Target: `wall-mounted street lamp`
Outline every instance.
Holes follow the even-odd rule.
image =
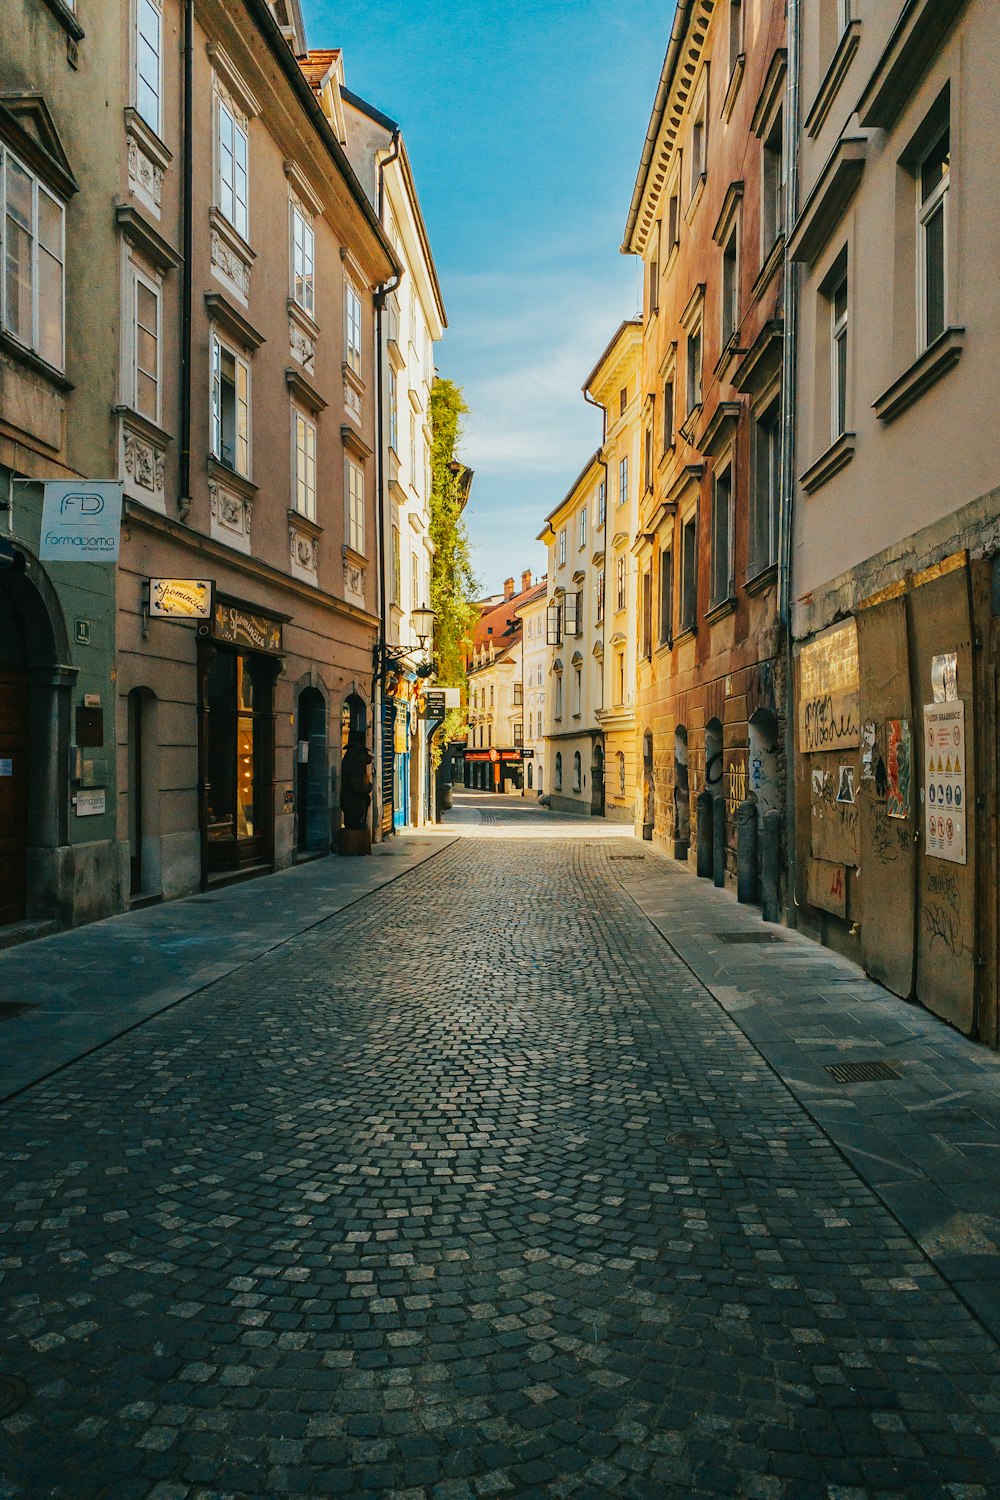
[[[390,673],[402,673],[409,665],[418,677],[430,677],[434,671],[434,663],[429,653],[428,642],[432,638],[434,622],[436,615],[433,609],[422,607],[410,611],[410,618],[419,644],[406,646],[389,644],[380,638],[375,644],[375,670],[384,678]],[[424,660],[417,662],[410,661],[417,654],[424,654]]]

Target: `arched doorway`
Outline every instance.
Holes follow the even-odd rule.
[[[688,767],[688,737],[686,727],[680,724],[675,731],[674,754],[674,785],[673,790],[674,812],[674,857],[679,860],[687,860],[690,841],[690,797]]]
[[[652,733],[648,729],[643,736],[642,782],[642,837],[647,840],[652,840],[654,830],[655,806]]]
[[[762,827],[763,815],[770,810],[783,810],[778,768],[779,742],[779,726],[776,716],[767,709],[757,709],[750,718],[748,729],[748,790],[756,799],[758,811],[758,823]]]
[[[593,816],[603,816],[605,812],[605,776],[604,753],[603,747],[600,741],[595,741],[594,745],[592,765],[592,785],[591,812]]]
[[[296,792],[297,848],[300,854],[328,852],[330,840],[328,785],[327,722],[326,703],[322,692],[313,685],[300,690],[297,707]]]

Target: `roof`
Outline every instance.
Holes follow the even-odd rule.
[[[480,649],[491,641],[499,649],[515,643],[519,637],[522,626],[517,616],[517,608],[531,599],[542,585],[534,583],[530,588],[514,594],[508,599],[501,598],[492,604],[487,603],[474,627],[472,651]]]
[[[515,610],[515,614],[519,614],[524,609],[546,597],[548,590],[548,578],[544,574],[541,580],[521,596],[521,601]]]
[[[301,70],[313,91],[318,92],[330,70],[341,58],[341,49],[311,49],[298,59]]]
[[[641,334],[642,326],[641,316],[630,319],[623,320],[614,333],[584,383],[582,388],[584,392],[589,391],[597,380],[600,372],[612,354],[618,342],[628,330],[638,330]]]
[[[625,254],[637,253],[634,241],[639,214],[668,100],[680,57],[682,44],[691,16],[694,0],[677,0],[673,23],[643,148],[636,180],[633,191],[621,252]]]
[[[563,499],[545,517],[546,525],[539,539],[543,539],[550,523],[573,498],[594,465],[600,461],[602,449],[598,448],[588,459]]]

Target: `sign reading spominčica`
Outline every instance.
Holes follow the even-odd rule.
[[[149,611],[151,616],[166,618],[197,619],[210,619],[212,614],[212,601],[213,585],[211,580],[150,578],[149,583]]]
[[[118,560],[123,487],[122,482],[79,481],[45,481],[39,551],[40,561],[59,561],[112,563]]]

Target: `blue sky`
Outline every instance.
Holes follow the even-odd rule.
[[[309,45],[342,47],[347,85],[398,121],[403,130],[442,285],[450,325],[437,352],[438,371],[463,387],[470,407],[461,456],[476,472],[468,516],[475,566],[485,592],[497,589],[505,576],[544,567],[544,549],[535,540],[545,514],[559,501],[600,439],[600,414],[583,402],[580,386],[621,319],[637,312],[640,286],[635,262],[618,252],[673,12],[672,0],[510,0],[404,0],[402,5],[346,5],[335,0],[303,0]]]

